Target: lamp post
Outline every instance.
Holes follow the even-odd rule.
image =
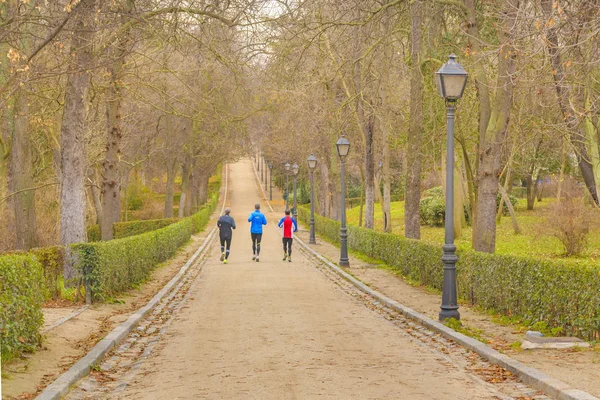
[[[307,162],[310,174],[310,229],[309,244],[316,244],[314,225],[315,224],[314,217],[314,170],[317,164],[317,160],[314,154],[309,154],[311,155],[307,158]]]
[[[269,162],[268,164],[269,170],[269,174],[270,180],[269,178],[270,193],[269,197],[271,202],[273,200],[272,195],[272,188],[273,184],[272,169],[273,165],[272,162]]]
[[[345,186],[345,160],[349,152],[350,147],[350,143],[343,135],[336,143],[337,152],[341,162],[341,214],[340,243],[340,255],[339,266],[348,267],[349,263],[347,245],[347,237],[348,237],[346,225],[346,221]]]
[[[294,194],[294,207],[293,216],[296,221],[297,221],[297,175],[298,177],[299,168],[298,164],[294,163],[292,167],[292,171],[294,176],[294,182],[293,186]]]
[[[448,61],[436,72],[436,81],[439,94],[445,99],[447,120],[446,195],[445,226],[445,243],[443,247],[442,261],[444,265],[444,275],[441,310],[439,314],[439,320],[442,321],[451,318],[460,319],[460,314],[458,310],[456,279],[456,264],[458,259],[454,242],[454,121],[456,102],[462,95],[466,85],[467,73],[460,64],[456,63],[456,56],[451,54]]]
[[[288,210],[289,208],[289,174],[291,167],[290,163],[288,161],[284,166],[284,168],[286,172],[286,180],[285,199],[285,209]]]

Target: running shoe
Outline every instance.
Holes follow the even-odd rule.
[[[291,262],[292,262],[291,257],[292,256],[288,256],[288,261]]]
[[[259,258],[257,255],[255,259],[257,263],[258,261],[259,263]]]
[[[284,255],[283,260],[284,261],[286,261],[287,257],[287,255]]]
[[[253,255],[252,259],[254,262],[257,258],[257,256],[255,255]]]
[[[224,252],[221,254],[220,261],[224,261],[225,257],[225,253]]]

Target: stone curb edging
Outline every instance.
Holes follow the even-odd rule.
[[[73,318],[78,316],[84,312],[90,307],[89,305],[85,305],[66,316],[61,318],[51,325],[41,331],[42,334],[46,334],[53,329],[54,329]]]
[[[455,331],[447,326],[403,305],[372,289],[334,264],[303,242],[299,237],[295,236],[295,240],[306,250],[344,279],[362,291],[375,298],[386,306],[399,312],[408,318],[425,327],[440,334],[446,338],[454,341],[478,354],[492,363],[500,366],[516,375],[524,382],[540,390],[549,396],[559,400],[600,400],[596,397],[582,390],[571,388],[568,384],[553,378],[537,370],[507,356],[489,347],[477,340]],[[253,162],[251,162],[260,188],[264,195],[256,169]],[[264,198],[272,212],[274,210],[266,197]]]
[[[214,226],[200,247],[184,265],[176,275],[144,306],[139,309],[134,313],[124,322],[120,324],[101,340],[82,358],[76,363],[66,372],[61,375],[41,392],[34,400],[58,400],[65,396],[69,393],[71,387],[78,381],[89,374],[92,366],[100,361],[111,350],[128,336],[129,334],[148,313],[178,284],[198,258],[206,249],[214,236],[217,229]],[[224,209],[227,200],[228,180],[228,166],[225,164],[225,187],[222,210]]]
[[[262,186],[261,181],[258,175],[258,172],[254,163],[252,159],[250,159],[251,165],[252,163],[254,173],[256,180],[256,182],[260,189],[263,196],[263,199],[267,204],[271,212],[275,212],[269,201],[265,191],[263,187]]]
[[[295,236],[296,241],[306,250],[344,279],[365,293],[375,298],[386,306],[399,312],[408,318],[427,328],[440,334],[446,338],[454,341],[478,354],[492,363],[499,365],[517,376],[524,382],[542,391],[546,394],[558,400],[600,400],[596,397],[584,391],[572,388],[568,384],[553,378],[537,370],[507,356],[491,348],[479,341],[455,331],[447,326],[403,305],[372,289],[352,276],[311,248],[299,238]]]

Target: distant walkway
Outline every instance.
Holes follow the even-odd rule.
[[[190,289],[188,302],[178,313],[151,355],[142,362],[138,373],[125,389],[102,397],[125,399],[308,399],[316,398],[345,399],[497,399],[487,387],[439,352],[431,351],[425,346],[342,290],[322,273],[295,246],[291,264],[282,260],[281,236],[275,225],[280,213],[267,213],[269,223],[264,233],[260,262],[251,262],[251,243],[247,218],[260,197],[250,161],[244,161],[230,166],[230,206],[238,227],[234,234],[231,257],[227,266],[219,262],[219,248],[215,244],[211,257]]]

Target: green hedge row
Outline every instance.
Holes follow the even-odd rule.
[[[61,280],[63,272],[63,268],[65,257],[65,249],[61,246],[48,246],[50,247],[36,248],[26,251],[15,251],[2,254],[2,256],[9,255],[32,255],[38,260],[42,267],[43,271],[43,281],[45,288],[46,300],[59,298],[61,294]]]
[[[24,352],[32,351],[40,344],[41,338],[39,331],[43,323],[42,305],[46,297],[46,289],[44,283],[44,272],[42,266],[35,256],[28,254],[8,254],[0,256],[0,330],[1,360],[6,361]]]
[[[564,334],[577,336],[589,340],[600,340],[600,267],[596,264],[565,260],[559,261],[490,254],[472,251],[459,251],[457,269],[457,287],[460,297],[486,309],[510,316],[518,317],[529,323],[544,322],[551,328],[561,328]],[[428,286],[441,290],[443,279],[443,270],[441,260],[442,251],[440,246],[355,226],[349,226],[348,248],[380,260],[400,271],[404,276]],[[328,241],[339,243],[339,222],[315,214],[315,230]],[[299,219],[307,223],[310,211],[303,207],[299,207]]]
[[[91,290],[93,301],[105,301],[146,281],[154,268],[174,255],[178,248],[190,240],[191,235],[203,229],[208,223],[211,213],[216,207],[219,195],[215,192],[207,206],[195,214],[163,228],[137,235],[105,242],[81,243],[72,246],[73,251],[78,253],[77,269],[82,273],[87,288]]]
[[[159,229],[174,223],[180,220],[179,218],[165,218],[163,219],[141,220],[113,223],[113,231],[114,239],[119,239],[140,234]],[[101,240],[100,229],[99,225],[93,225],[88,228],[87,232],[88,238],[88,242],[97,242]]]

